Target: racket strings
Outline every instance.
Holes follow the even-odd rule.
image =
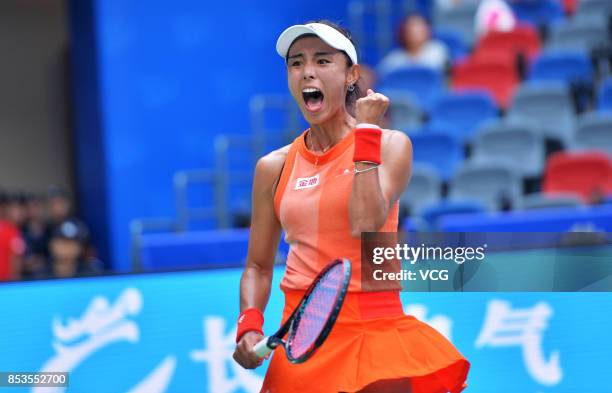
[[[330,269],[320,280],[315,287],[303,307],[304,307],[299,319],[296,320],[296,326],[288,347],[292,357],[297,358],[305,354],[313,345],[321,333],[332,312],[341,288],[344,277],[344,272],[342,264],[338,264]]]

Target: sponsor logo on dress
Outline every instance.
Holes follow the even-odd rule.
[[[314,187],[318,185],[319,185],[320,179],[320,175],[318,174],[316,175],[311,177],[303,178],[297,178],[296,181],[295,190],[310,188]]]

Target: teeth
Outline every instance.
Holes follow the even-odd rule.
[[[316,88],[304,88],[303,91],[303,93],[310,93],[319,92],[320,90]]]

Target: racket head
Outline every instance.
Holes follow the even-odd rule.
[[[347,293],[352,271],[350,261],[346,259],[337,259],[325,267],[313,282],[296,310],[288,330],[288,336],[285,345],[285,350],[288,360],[292,363],[301,363],[307,360],[323,343],[333,328]]]

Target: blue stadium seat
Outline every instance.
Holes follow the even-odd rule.
[[[413,159],[415,163],[424,163],[429,164],[437,170],[442,180],[446,181],[453,177],[456,167],[463,161],[464,157],[462,144],[455,138],[447,134],[433,131],[426,131],[419,134],[411,135],[413,147]]]
[[[442,185],[440,177],[436,169],[429,165],[420,163],[415,165],[412,171],[412,176],[409,183],[400,198],[401,203],[409,207],[411,214],[418,213],[424,207],[436,203],[440,200],[442,191]]]
[[[543,53],[533,62],[529,76],[531,80],[571,82],[580,80],[592,82],[594,74],[593,67],[589,56],[584,51],[564,50],[556,50]]]
[[[433,33],[433,38],[436,39],[445,44],[448,49],[451,61],[454,62],[462,59],[468,55],[469,51],[464,42],[461,34],[455,30],[442,27],[436,27]]]
[[[551,49],[591,50],[599,46],[608,42],[607,26],[598,22],[582,20],[584,21],[574,21],[560,24],[554,27],[551,32],[547,47]]]
[[[469,244],[486,244],[488,250],[539,249],[551,247],[568,246],[578,247],[599,244],[610,244],[609,232],[612,228],[612,206],[601,206],[591,208],[577,207],[540,209],[536,210],[506,212],[493,214],[487,213],[478,214],[445,216],[440,221],[440,231],[445,233],[458,232],[463,232],[462,239]],[[587,251],[583,256],[588,258],[591,254]],[[575,262],[582,262],[579,257]]]
[[[600,111],[612,111],[612,77],[609,77],[603,81],[598,89],[597,108]]]
[[[490,162],[483,163],[479,162],[465,162],[457,171],[450,184],[449,199],[457,201],[466,200],[475,200],[480,202],[491,210],[501,209],[504,203],[510,203],[514,206],[523,191],[523,186],[522,181],[518,172],[515,168],[504,163]]]
[[[475,40],[475,35],[474,22],[477,10],[477,6],[471,2],[466,3],[461,3],[448,9],[436,8],[434,11],[434,26],[442,26],[445,28],[454,30],[461,36],[464,43],[471,46]]]
[[[531,127],[527,125],[508,124],[504,122],[495,122],[483,126],[478,132],[474,139],[472,153],[470,160],[476,162],[504,162],[515,167],[524,177],[531,177],[540,176],[543,171],[546,151],[544,138],[541,134]]]
[[[582,115],[578,120],[573,149],[578,150],[601,150],[608,153],[612,158],[612,113],[608,112],[599,113],[593,112]]]
[[[533,82],[523,85],[519,88],[507,113],[506,118],[510,124],[527,124],[533,127],[545,137],[553,138],[563,142],[566,147],[572,143],[576,115],[568,87],[563,84],[550,82]]]
[[[531,193],[523,196],[520,200],[516,210],[531,210],[538,209],[561,208],[575,208],[583,206],[582,200],[579,195],[571,193],[554,193],[550,194],[542,193]]]
[[[590,0],[586,1],[580,1],[577,11],[574,16],[574,21],[597,26],[606,26],[608,22],[608,18],[612,13],[612,3],[608,0]]]
[[[440,72],[427,67],[415,66],[411,66],[391,72],[383,78],[379,86],[379,90],[394,90],[409,93],[418,98],[417,104],[425,110],[429,110],[435,101],[441,94],[445,88],[443,75]]]
[[[612,206],[605,205],[600,207],[584,208],[567,208],[521,211],[492,214],[477,214],[457,216],[448,216],[441,219],[440,226],[442,231],[458,232],[559,232],[587,230],[612,232]]]
[[[463,142],[469,141],[475,132],[477,128],[485,122],[497,118],[497,108],[494,102],[488,93],[484,92],[456,92],[441,97],[435,104],[432,109],[430,116],[430,125],[432,129],[450,130],[454,136]]]
[[[421,217],[427,224],[429,230],[438,230],[440,221],[443,217],[455,215],[475,214],[482,213],[486,210],[484,205],[477,201],[470,201],[466,200],[462,201],[453,201],[445,200],[437,204],[428,206],[422,210]]]
[[[411,132],[417,129],[421,128],[423,115],[422,110],[417,103],[417,98],[410,93],[394,90],[385,89],[380,91],[390,99],[390,104],[387,113],[389,117],[389,128],[397,130],[401,130],[405,132]]]
[[[555,0],[536,0],[532,1],[512,1],[510,4],[517,18],[521,21],[527,22],[536,26],[549,25],[549,24],[563,19],[564,15],[563,10],[559,2]]]

